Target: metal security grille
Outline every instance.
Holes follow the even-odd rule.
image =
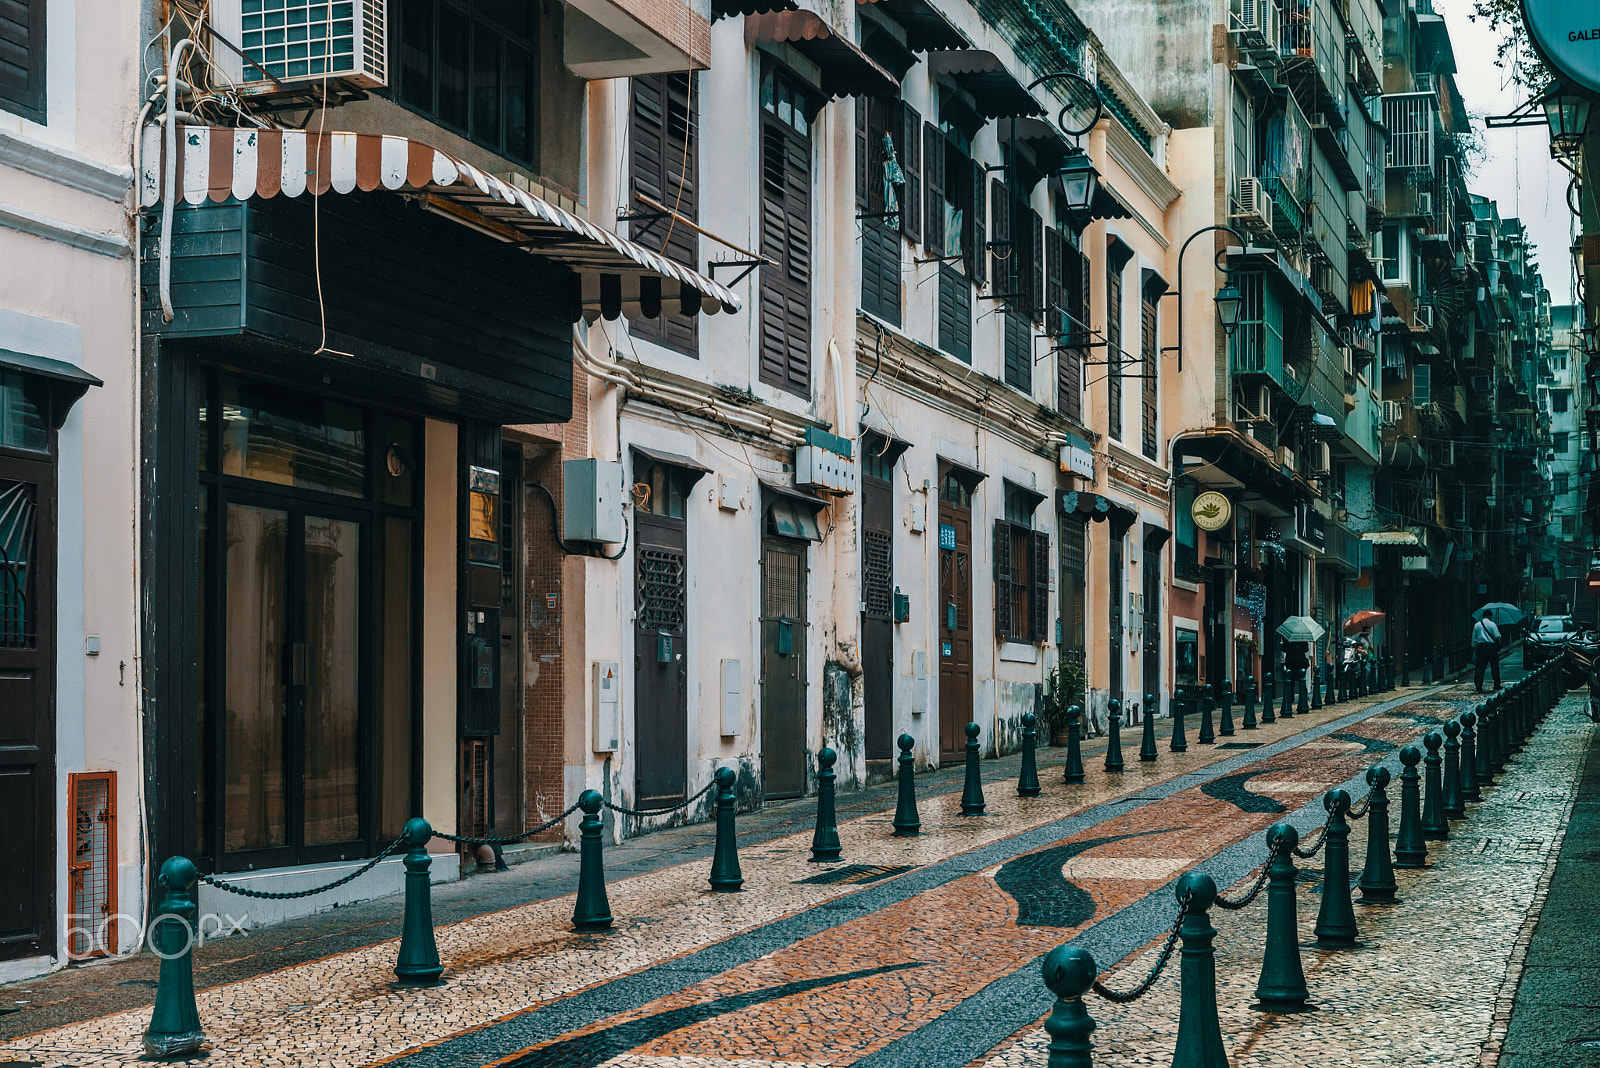
[[[36,639],[37,607],[34,602],[35,580],[33,569],[37,528],[37,510],[33,487],[27,483],[0,479],[0,648],[33,648]]]
[[[796,619],[800,617],[799,582],[800,554],[792,552],[781,552],[769,551],[764,555],[763,574],[763,615],[772,619]]]
[[[1386,167],[1393,169],[1411,169],[1432,171],[1434,167],[1435,116],[1438,104],[1437,96],[1430,92],[1387,95],[1383,97],[1383,122],[1389,133],[1386,156]]]
[[[115,772],[72,773],[69,777],[69,810],[72,815],[71,850],[68,866],[71,913],[67,924],[69,957],[78,958],[116,954],[118,947],[118,933],[114,920],[117,904],[111,859],[116,835]]]
[[[684,626],[684,557],[682,553],[666,549],[641,547],[638,551],[639,626],[680,633]]]
[[[487,739],[475,739],[468,742],[467,758],[468,764],[467,790],[468,794],[468,812],[471,828],[468,834],[473,837],[484,837],[489,829],[489,748]]]
[[[887,619],[892,614],[892,576],[891,535],[886,532],[868,529],[863,531],[863,601],[867,615]]]

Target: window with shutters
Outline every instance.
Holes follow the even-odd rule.
[[[1004,312],[1004,380],[1006,384],[1031,396],[1033,363],[1031,324],[1025,314],[1014,310]]]
[[[761,210],[761,254],[773,262],[760,268],[760,339],[759,378],[763,382],[807,398],[811,389],[811,122],[819,103],[794,78],[771,66],[763,77],[760,122]]]
[[[46,95],[46,0],[0,0],[0,109],[40,123],[47,122]]]
[[[629,131],[632,208],[639,220],[629,226],[632,239],[692,269],[699,269],[699,243],[697,231],[682,222],[698,220],[698,86],[691,85],[691,75],[682,72],[632,77],[632,106]],[[630,322],[632,336],[656,342],[685,355],[698,356],[698,313],[684,315],[677,299],[668,299],[657,309],[645,306],[643,312],[658,310],[658,314]]]
[[[990,266],[993,283],[991,292],[994,297],[1010,304],[1015,302],[1018,294],[1017,247],[1013,232],[1014,212],[1009,188],[999,177],[990,180],[989,202],[992,208]]]
[[[538,142],[538,73],[540,9],[534,5],[469,3],[462,0],[393,0],[389,23],[399,34],[393,97],[405,107],[514,162],[536,165]],[[0,0],[0,11],[16,1]],[[28,0],[42,8],[42,0]]]
[[[1123,273],[1132,251],[1115,237],[1108,239],[1107,273],[1106,350],[1108,413],[1108,434],[1119,441],[1124,439],[1124,417],[1123,374],[1124,358],[1122,325],[1123,307]]]
[[[1006,518],[996,520],[994,542],[997,640],[1036,643],[1045,641],[1048,628],[1048,600],[1050,549],[1048,533],[1032,529],[1033,515],[1042,498],[1019,487],[1008,485],[1006,489]]]
[[[965,141],[957,129],[928,122],[923,124],[922,171],[924,216],[923,237],[927,257],[942,257],[937,296],[938,346],[947,353],[970,364],[973,308],[972,287],[975,280],[980,283],[981,249],[983,231],[979,213],[982,209],[983,172],[963,149]]]
[[[1085,650],[1085,626],[1087,531],[1088,518],[1078,513],[1067,513],[1061,519],[1060,576],[1059,587],[1061,628],[1059,639],[1061,657],[1082,664]]]
[[[861,232],[862,269],[860,307],[866,312],[897,326],[901,321],[902,275],[901,235],[902,221],[913,212],[906,199],[910,181],[905,168],[904,136],[900,102],[858,96],[855,120],[855,166],[856,206]]]
[[[1143,287],[1141,295],[1141,436],[1141,451],[1146,458],[1154,460],[1159,457],[1158,406],[1159,366],[1158,341],[1158,301],[1165,284],[1152,274],[1150,281]]]
[[[1047,260],[1052,249],[1058,268],[1047,267],[1047,276],[1053,271],[1059,272],[1059,282],[1047,285],[1047,297],[1051,310],[1045,329],[1056,338],[1057,382],[1057,406],[1062,413],[1081,423],[1083,419],[1084,369],[1089,350],[1088,320],[1089,260],[1076,246],[1071,231],[1065,228],[1052,228],[1046,235]]]

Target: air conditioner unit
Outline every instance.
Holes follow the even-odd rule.
[[[1330,444],[1326,442],[1317,442],[1313,444],[1310,456],[1310,473],[1317,475],[1322,475],[1330,473],[1332,469],[1331,448]]]
[[[1382,413],[1383,423],[1387,426],[1394,426],[1401,422],[1403,414],[1403,408],[1401,402],[1389,400],[1384,400],[1382,404]]]
[[[1264,52],[1277,53],[1279,38],[1279,12],[1276,0],[1241,0],[1239,13],[1233,30],[1239,34],[1241,50],[1249,53]]]
[[[1431,216],[1433,213],[1433,195],[1431,191],[1427,190],[1422,190],[1418,192],[1418,202],[1417,213],[1422,216]]]
[[[249,96],[273,88],[272,80],[297,87],[328,80],[366,89],[387,87],[388,49],[387,0],[349,0],[339,5],[324,0],[278,0],[268,5],[250,0],[219,0],[211,5],[217,35],[238,46],[242,56],[223,46],[215,49],[213,58],[221,70]]]
[[[1279,446],[1275,454],[1276,464],[1281,468],[1292,472],[1297,470],[1295,452],[1286,446]]]
[[[1239,178],[1239,186],[1236,211],[1232,217],[1257,230],[1270,231],[1273,226],[1273,204],[1267,192],[1265,184],[1259,177],[1243,176]]]
[[[1433,330],[1435,325],[1434,306],[1430,304],[1422,304],[1417,306],[1416,311],[1417,322],[1426,330]]]
[[[1357,48],[1348,47],[1345,54],[1345,75],[1348,82],[1359,83],[1360,79],[1359,53]]]

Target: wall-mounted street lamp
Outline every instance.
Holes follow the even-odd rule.
[[[1062,181],[1065,203],[1075,225],[1081,228],[1087,225],[1100,182],[1100,175],[1085,151],[1079,148],[1064,160],[1057,172]]]
[[[1587,132],[1592,102],[1588,96],[1573,91],[1564,86],[1559,86],[1540,100],[1551,135],[1551,151],[1553,156],[1571,156],[1578,151]]]
[[[1181,373],[1183,365],[1183,338],[1184,334],[1183,291],[1184,255],[1192,242],[1203,234],[1216,231],[1226,232],[1234,237],[1242,247],[1248,247],[1248,242],[1239,232],[1228,226],[1219,224],[1201,228],[1188,237],[1181,248],[1178,258],[1178,284],[1176,293],[1179,302],[1177,345],[1164,347],[1162,353],[1177,350],[1177,369]],[[1229,279],[1215,294],[1214,301],[1226,336],[1231,338],[1237,326],[1243,298],[1239,288]],[[1214,255],[1214,267],[1226,275],[1234,270],[1221,261],[1226,252],[1225,248]]]

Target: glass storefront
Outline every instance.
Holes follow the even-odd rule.
[[[227,871],[367,856],[398,833],[413,808],[413,721],[415,702],[417,552],[421,497],[417,421],[289,387],[211,372],[198,413],[201,553],[196,611],[202,637],[199,670],[199,853],[212,870]]]

